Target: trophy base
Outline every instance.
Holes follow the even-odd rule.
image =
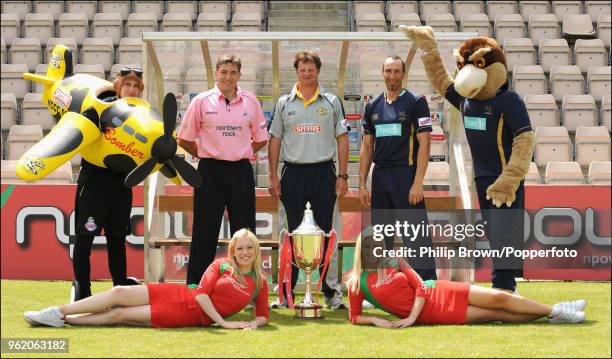
[[[313,320],[322,319],[321,310],[322,306],[317,304],[311,306],[307,306],[299,304],[295,305],[296,314],[293,319]]]

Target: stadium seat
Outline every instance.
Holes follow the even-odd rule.
[[[189,32],[193,31],[192,26],[191,15],[184,13],[166,13],[163,17],[163,21],[160,28],[160,31],[171,32]]]
[[[28,71],[34,71],[37,65],[42,62],[42,53],[40,50],[40,40],[36,37],[22,37],[14,40],[9,51],[12,64],[26,64],[28,67]]]
[[[29,93],[26,94],[22,104],[21,113],[21,125],[40,125],[43,131],[44,132],[49,131],[56,123],[56,121],[47,107],[42,101],[42,93]]]
[[[418,14],[418,1],[387,1],[387,13],[391,18],[395,15],[400,14]]]
[[[106,37],[111,38],[112,42],[114,46],[118,45],[123,35],[123,23],[120,14],[114,13],[96,13],[93,20],[91,30],[91,37],[98,38]]]
[[[387,32],[387,26],[384,14],[382,13],[362,13],[357,15],[356,22],[356,31],[361,32]]]
[[[191,15],[192,21],[195,20],[198,13],[197,8],[197,1],[166,1],[166,13],[187,13]],[[199,9],[202,9],[203,4],[202,2]]]
[[[457,22],[462,21],[463,15],[472,14],[485,14],[484,7],[484,1],[453,1],[453,13]],[[487,17],[487,21],[489,21],[488,16]]]
[[[32,12],[31,1],[24,0],[20,1],[1,1],[2,7],[2,14],[16,14],[19,20],[21,21],[25,20],[27,14]]]
[[[142,49],[143,41],[140,37],[134,38],[125,37],[121,39],[121,40],[117,50],[117,63],[127,63],[138,64],[142,63]]]
[[[97,1],[65,1],[65,11],[68,13],[84,13],[89,21],[93,20],[95,15],[98,11],[97,6]]]
[[[200,13],[197,20],[196,27],[197,31],[201,32],[204,31],[227,31],[227,24],[224,13]]]
[[[385,5],[384,1],[353,1],[353,5],[354,13],[356,18],[363,14],[375,14],[379,13],[384,14],[385,9]]]
[[[90,37],[85,39],[84,43],[81,50],[80,63],[89,64],[102,64],[105,71],[109,71],[113,63],[114,54],[113,41],[110,37],[96,37],[94,38]]]
[[[503,49],[506,59],[508,71],[511,71],[516,66],[531,66],[536,65],[537,59],[536,51],[532,41],[530,38],[521,38],[517,39],[506,39],[503,44]]]
[[[528,173],[526,174],[524,182],[527,185],[541,184],[542,180],[537,165],[533,162],[531,162],[529,168]]]
[[[606,50],[602,40],[600,39],[577,39],[574,48],[574,61],[583,73],[587,73],[589,66],[606,66],[608,63],[608,58]]]
[[[585,180],[580,165],[576,162],[565,161],[563,162],[550,162],[546,165],[545,178],[545,184],[550,185],[577,185],[584,184]]]
[[[23,79],[22,74],[25,72],[29,72],[28,68],[26,64],[1,64],[1,92],[3,93],[12,92],[18,100],[24,98],[25,94],[29,92],[30,85],[28,80]]]
[[[4,64],[7,63],[7,57],[8,59],[6,47],[4,40],[4,38],[0,38],[1,42],[0,62],[0,63]]]
[[[607,128],[609,130],[607,131],[612,131],[612,109],[611,98],[609,94],[603,96],[602,101],[600,112],[601,121],[601,125]]]
[[[551,8],[552,13],[554,13],[559,23],[562,23],[565,15],[567,14],[574,15],[583,14],[583,1],[552,1]]]
[[[492,30],[491,25],[486,14],[480,13],[478,14],[464,14],[461,19],[460,26],[460,32],[477,32],[479,36],[484,36],[488,37],[492,36]]]
[[[100,13],[116,13],[120,15],[122,20],[123,21],[127,20],[129,15],[131,12],[130,6],[130,2],[126,1],[99,1],[98,6]]]
[[[576,129],[575,146],[576,160],[581,166],[586,167],[593,161],[599,161],[610,162],[611,158],[611,141],[610,134],[607,129],[603,126],[585,127],[581,126]]]
[[[556,18],[555,14],[533,14],[529,19],[528,28],[529,36],[532,40],[534,44],[539,44],[542,39],[555,39],[561,37],[561,30]]]
[[[54,21],[52,15],[48,13],[30,13],[26,15],[26,18],[23,24],[23,38],[38,38],[40,43],[42,44],[46,43],[49,37],[52,37],[55,32]]]
[[[48,68],[48,63],[42,63],[37,65],[35,70],[35,74],[45,76],[47,72]],[[43,89],[43,84],[41,83],[36,82],[32,82],[33,90],[34,93],[42,93]]]
[[[597,33],[599,38],[603,41],[606,47],[610,52],[611,40],[612,24],[611,15],[600,15],[597,22]]]
[[[82,45],[85,38],[89,36],[89,27],[88,22],[87,15],[83,13],[63,13],[60,17],[58,24],[58,28],[57,33],[60,38],[72,37],[75,39],[78,46]]]
[[[563,37],[576,37],[591,38],[595,36],[595,31],[589,15],[585,14],[574,15],[572,14],[566,14],[563,20],[562,31]]]
[[[419,1],[420,9],[420,14],[421,18],[428,19],[430,15],[439,14],[452,14],[452,8],[451,1]],[[453,19],[454,22],[454,16]]]
[[[239,13],[256,13],[260,15],[260,20],[263,16],[264,6],[263,1],[233,1],[233,8],[234,14]]]
[[[186,94],[197,94],[204,91],[208,90],[208,86],[206,72],[204,67],[198,66],[193,66],[188,69],[186,74],[184,86]]]
[[[54,21],[58,21],[61,14],[64,13],[64,1],[50,1],[44,0],[46,1],[34,1],[34,12],[39,13],[50,13]]]
[[[455,22],[454,17],[451,13],[432,13],[426,17],[426,25],[433,27],[435,32],[457,32],[457,26]],[[425,15],[421,15],[422,17]]]
[[[611,70],[611,66],[591,66],[588,70],[587,77],[588,93],[594,97],[596,102],[600,102],[604,96],[610,94],[611,88],[611,77],[612,75]]]
[[[585,13],[590,16],[593,23],[597,22],[599,16],[603,14],[609,15],[612,11],[611,2],[609,1],[585,1]]]
[[[495,20],[495,38],[499,44],[503,44],[504,40],[508,38],[522,38],[526,37],[526,30],[525,25],[520,14],[498,14]]]
[[[231,19],[231,1],[200,1],[199,4],[200,9],[199,12],[202,13],[220,13],[224,14],[226,22]]]
[[[414,26],[421,26],[422,24],[418,14],[416,13],[396,13],[391,15],[391,31],[399,31],[399,25]]]
[[[562,122],[564,127],[570,132],[574,132],[580,126],[596,126],[598,115],[594,99],[591,95],[564,95],[562,103]]]
[[[594,185],[611,185],[612,183],[611,162],[604,162],[594,161],[589,165],[588,176],[588,183]]]
[[[128,17],[126,28],[126,37],[131,38],[141,38],[143,32],[150,32],[157,31],[157,19],[155,14],[150,12],[151,13],[131,13]]]
[[[540,64],[546,73],[549,73],[552,66],[557,65],[567,66],[571,65],[571,50],[566,39],[541,39],[538,50],[539,52],[539,58]]]
[[[66,162],[57,169],[45,177],[37,181],[30,183],[35,184],[45,185],[54,184],[68,184],[72,183],[73,176],[71,162]],[[1,172],[3,183],[14,184],[27,184],[28,182],[22,180],[17,176],[16,171],[17,160],[1,160]]]
[[[3,132],[9,130],[12,126],[17,124],[17,103],[15,95],[11,92],[5,93],[3,92],[1,95],[1,129]]]
[[[232,20],[232,27],[231,31],[254,31],[256,32],[261,31],[261,14],[254,12],[244,12],[240,13],[234,13]]]
[[[163,1],[142,1],[132,0],[132,13],[155,13],[157,21],[162,20],[164,12],[164,6]]]
[[[424,178],[423,184],[429,186],[448,186],[450,182],[450,172],[449,163],[444,161],[428,162],[428,166]]]
[[[572,144],[567,129],[561,126],[549,127],[542,127],[537,128],[535,131],[535,139],[534,162],[540,167],[545,166],[548,162],[555,161],[571,161],[572,157]]]
[[[544,94],[548,93],[548,84],[542,68],[538,65],[534,65],[530,66],[514,66],[512,73],[512,89],[522,97],[529,94]]]
[[[13,40],[20,37],[20,23],[19,16],[14,13],[4,13],[4,11],[1,15],[0,28],[1,36],[4,40],[9,46],[12,44]]]
[[[533,129],[543,126],[546,127],[559,126],[560,123],[559,110],[555,100],[553,96],[549,94],[532,94],[524,96],[524,102],[528,112],[531,123]]]
[[[550,1],[519,1],[519,11],[522,16],[524,22],[529,22],[532,15],[550,14]]]
[[[104,79],[105,79],[105,73],[104,68],[102,64],[77,64],[75,67],[75,74],[87,74],[98,77]]]
[[[486,5],[487,13],[491,22],[496,21],[496,16],[500,15],[519,14],[517,2],[515,1],[486,1]],[[522,35],[517,37],[523,37]]]
[[[564,95],[580,95],[585,93],[585,85],[584,78],[578,66],[564,66],[552,65],[550,72],[550,76],[551,92],[554,96],[556,101],[562,101]]]
[[[77,40],[73,37],[52,37],[47,40],[44,57],[42,63],[48,63],[50,55],[53,49],[56,45],[61,44],[66,46],[72,51],[72,55],[73,69],[77,62],[77,58],[78,54],[77,49],[78,49],[77,44]]]
[[[37,124],[35,125],[15,125],[10,128],[7,140],[7,160],[17,160],[34,144],[43,138],[43,134],[42,127]]]
[[[448,149],[447,140],[444,132],[441,126],[432,126],[433,130],[431,133],[430,142],[430,161],[446,161],[448,153]]]

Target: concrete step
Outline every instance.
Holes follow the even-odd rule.
[[[349,2],[347,1],[290,1],[270,1],[268,10],[348,10]]]
[[[270,32],[270,26],[276,26],[280,25],[285,26],[304,27],[302,26],[313,27],[323,27],[348,26],[348,18],[313,18],[295,17],[291,18],[285,17],[283,18],[268,18],[268,27]]]
[[[314,18],[328,18],[347,17],[348,15],[346,11],[342,10],[314,10],[308,9],[310,10],[268,10],[268,18],[279,17],[283,17],[284,18],[288,17],[293,18],[293,17]]]

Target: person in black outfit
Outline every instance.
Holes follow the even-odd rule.
[[[79,175],[75,203],[75,235],[73,257],[73,269],[75,278],[73,285],[72,302],[91,296],[90,275],[90,256],[94,237],[100,234],[103,227],[106,236],[109,268],[114,286],[123,285],[140,284],[137,280],[127,276],[125,237],[130,233],[130,220],[132,205],[132,189],[125,186],[124,181],[127,174],[94,165],[82,158]],[[142,79],[142,70],[133,68],[122,68],[120,75],[115,79],[114,84],[115,93],[109,92],[107,96],[100,98],[106,102],[112,102],[124,97],[139,97],[142,93],[144,86]],[[94,108],[85,111],[82,115],[94,121],[99,118]]]

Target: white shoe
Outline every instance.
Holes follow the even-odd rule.
[[[42,325],[54,327],[60,327],[64,326],[65,320],[61,318],[63,318],[62,314],[57,307],[49,307],[40,311],[28,311],[24,313],[24,318],[29,324],[34,325]]]
[[[563,308],[568,308],[575,311],[584,311],[584,310],[587,305],[587,301],[582,299],[578,299],[580,300],[571,301],[567,301],[559,303]]]
[[[333,309],[346,309],[346,306],[343,301],[341,295],[335,295],[332,297],[326,297],[325,299],[325,303],[328,308]]]
[[[375,306],[367,300],[365,298],[362,303],[362,309],[370,309],[375,308]]]
[[[561,308],[560,312],[556,315],[549,319],[549,323],[554,324],[568,323],[573,324],[579,323],[585,320],[585,316],[584,312],[580,311],[574,311],[567,308]],[[555,304],[555,307],[559,305],[561,304]],[[553,308],[553,313],[555,310]]]
[[[282,300],[278,298],[268,306],[270,307],[268,308],[275,309],[279,309],[288,308],[288,305],[286,301],[280,301]]]

